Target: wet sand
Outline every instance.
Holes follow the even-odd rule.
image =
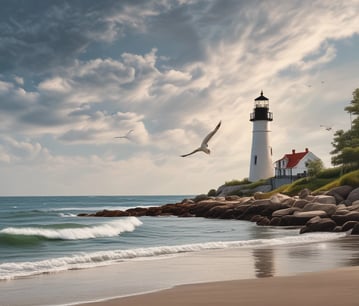
[[[252,306],[285,306],[289,305],[294,306],[315,306],[319,305],[334,306],[342,305],[349,306],[359,305],[359,291],[357,287],[359,280],[359,266],[330,271],[306,273],[295,276],[285,277],[277,277],[257,279],[220,282],[207,283],[203,284],[179,286],[174,288],[153,293],[128,297],[95,303],[84,304],[81,306],[137,306],[141,305],[154,306],[197,306],[201,305],[212,306],[216,306],[220,305],[225,306],[239,305]]]

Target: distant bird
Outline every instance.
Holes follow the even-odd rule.
[[[217,125],[214,130],[209,133],[203,140],[199,148],[196,149],[190,153],[182,155],[181,156],[181,157],[185,157],[201,151],[207,154],[210,154],[210,150],[208,148],[208,143],[210,140],[218,130],[221,125],[221,120]]]
[[[330,126],[321,125],[319,126],[325,128],[325,130],[330,131],[332,130],[332,127]]]
[[[126,135],[114,137],[115,138],[122,138],[130,140],[128,139],[130,139],[129,136],[133,131],[133,129],[129,130],[126,134]]]

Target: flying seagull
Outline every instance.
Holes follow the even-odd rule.
[[[208,148],[208,143],[209,141],[214,135],[217,131],[221,125],[221,120],[217,125],[214,130],[209,133],[203,140],[199,148],[196,149],[190,153],[182,155],[181,156],[181,157],[185,157],[201,151],[207,154],[210,154],[210,150]]]
[[[320,127],[326,128],[324,129],[328,131],[332,130],[332,127],[330,126],[320,125]]]
[[[131,130],[129,130],[126,134],[126,135],[114,137],[115,138],[124,138],[129,140],[129,136],[131,132],[132,134],[133,130],[132,128]]]

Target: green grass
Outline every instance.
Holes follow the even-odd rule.
[[[338,186],[347,185],[355,187],[359,187],[359,170],[352,171],[341,176],[342,169],[339,167],[322,170],[317,176],[313,177],[308,177],[297,180],[290,184],[283,185],[269,192],[261,194],[259,198],[268,198],[273,195],[277,193],[281,193],[286,194],[290,196],[297,195],[302,189],[306,188],[316,193],[326,191]],[[242,180],[233,180],[224,184],[227,186],[246,185],[245,187],[246,191],[244,195],[242,191],[232,193],[242,196],[251,194],[247,190],[255,189],[257,186],[269,184],[268,180],[261,180],[252,183],[246,178]]]
[[[313,191],[316,191],[314,192],[326,191],[332,189],[332,188],[344,185],[349,185],[355,187],[359,187],[359,170],[356,170],[345,174],[337,179],[332,181],[325,185]]]

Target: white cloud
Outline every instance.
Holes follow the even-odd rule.
[[[56,65],[55,54],[51,73],[34,75],[35,85],[27,88],[29,78],[15,80],[23,88],[13,85],[14,75],[24,75],[19,72],[0,75],[1,115],[0,133],[10,135],[0,146],[0,161],[7,165],[9,173],[12,166],[27,177],[34,168],[38,179],[48,186],[48,192],[69,194],[200,193],[216,187],[227,180],[247,177],[252,125],[249,119],[254,100],[262,89],[270,99],[270,107],[274,114],[272,125],[272,143],[276,160],[293,148],[299,151],[307,147],[325,160],[327,167],[330,161],[331,135],[318,128],[320,124],[331,122],[338,126],[348,121],[344,109],[358,83],[356,67],[359,59],[353,55],[354,60],[343,57],[343,48],[347,53],[358,45],[359,22],[356,13],[357,1],[341,3],[316,1],[299,3],[282,1],[280,5],[266,1],[253,3],[213,1],[152,1],[143,5],[115,6],[113,10],[94,13],[103,26],[104,36],[86,25],[86,41],[79,44],[82,53],[73,52],[71,65]],[[223,125],[210,143],[211,155],[197,154],[187,159],[178,156],[194,149],[220,119]],[[51,12],[56,20],[67,17],[60,8]],[[132,128],[130,140],[113,138],[125,134]],[[33,185],[27,192],[41,193],[40,187]],[[345,39],[353,42],[354,46],[337,43]],[[39,167],[40,156],[44,161]],[[69,2],[67,10],[72,8]]]

